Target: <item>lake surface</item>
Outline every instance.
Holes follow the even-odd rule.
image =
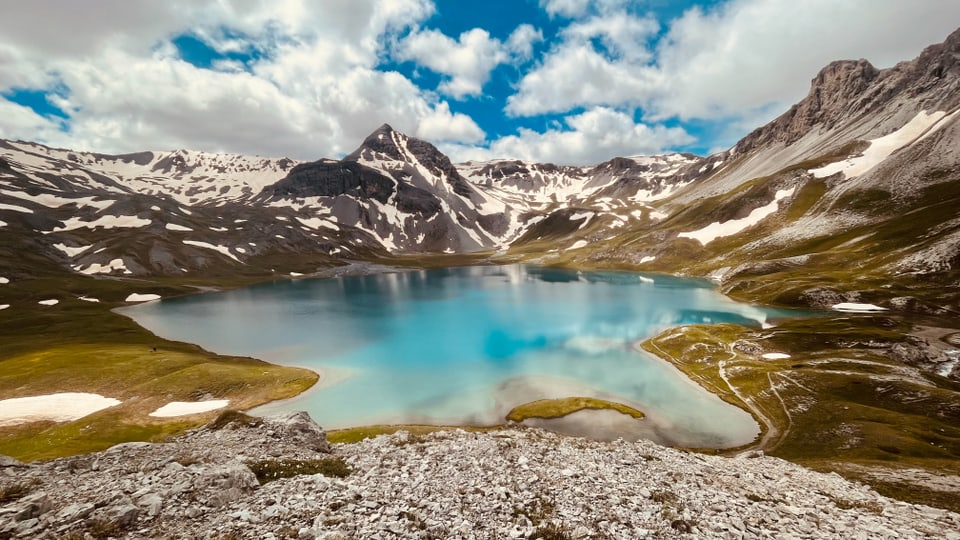
[[[634,347],[635,343],[669,327],[686,324],[732,322],[755,326],[785,312],[737,303],[717,293],[704,281],[621,272],[581,272],[516,265],[454,268],[334,278],[277,281],[238,290],[185,297],[140,305],[123,312],[164,338],[196,343],[217,353],[254,356],[271,362],[308,367],[324,375],[318,387],[292,400],[268,404],[254,413],[306,410],[326,429],[382,423],[497,424],[513,406],[538,399],[577,396],[599,397],[632,405],[648,414],[642,421],[608,411],[576,413],[565,420],[538,423],[549,428],[600,437],[650,438],[662,443],[702,447],[734,446],[750,442],[760,430],[750,415],[700,388],[672,366]]]

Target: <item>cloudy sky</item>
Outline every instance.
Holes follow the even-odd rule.
[[[614,156],[686,151],[704,154],[727,147],[804,96],[816,71],[834,59],[865,58],[882,68],[910,59],[960,26],[960,2],[952,0],[485,0],[60,0],[9,1],[0,17],[0,137],[110,153],[181,148],[310,159],[343,156],[382,123],[435,143],[457,160],[505,157],[578,164],[599,162]]]

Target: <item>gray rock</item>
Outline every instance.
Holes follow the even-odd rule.
[[[101,514],[107,521],[117,524],[120,528],[129,528],[133,526],[137,519],[140,513],[140,508],[128,502],[109,507],[102,511]]]
[[[91,503],[74,503],[62,508],[56,515],[56,520],[61,523],[71,523],[78,520],[83,519],[90,515],[95,509],[95,505]]]
[[[275,425],[277,430],[281,437],[316,451],[327,453],[331,452],[331,446],[327,440],[325,431],[304,411],[269,417],[264,419]]]
[[[287,437],[281,423],[268,421],[259,426],[233,430],[196,430],[165,445],[120,449],[90,457],[86,462],[99,459],[99,472],[87,467],[69,468],[55,461],[12,470],[23,482],[36,478],[55,488],[0,507],[0,536],[40,537],[43,530],[63,535],[81,519],[104,519],[126,526],[125,535],[134,540],[158,538],[214,538],[232,533],[251,538],[292,536],[306,540],[346,538],[527,538],[549,524],[572,538],[618,538],[673,537],[687,530],[696,537],[849,537],[869,523],[871,534],[922,538],[927,532],[960,530],[960,514],[888,500],[835,474],[821,474],[759,453],[754,459],[725,458],[677,451],[648,442],[601,442],[569,438],[533,429],[508,429],[493,433],[439,432],[414,445],[404,435],[384,436],[349,445],[336,445],[332,451],[347,462],[354,472],[344,479],[310,475],[281,479],[259,486],[251,470],[236,458],[265,459],[276,449],[282,459],[316,459],[317,452],[303,445],[303,433],[318,435],[309,424]],[[880,516],[856,507],[837,508],[836,500],[880,504]],[[185,468],[175,460],[190,460]]]
[[[16,521],[24,521],[36,518],[48,512],[52,509],[52,502],[46,493],[42,492],[38,492],[26,496],[18,501],[16,507],[17,509],[13,518]]]
[[[151,492],[144,495],[137,500],[137,504],[141,507],[144,507],[148,516],[153,517],[158,515],[163,505],[163,499],[156,493]]]
[[[12,457],[0,454],[0,469],[4,468],[17,467],[27,467],[30,466]]]

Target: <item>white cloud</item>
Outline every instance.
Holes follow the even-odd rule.
[[[489,79],[491,73],[498,65],[516,60],[525,60],[532,55],[532,43],[542,39],[542,34],[529,25],[521,25],[510,35],[505,43],[491,37],[486,30],[475,28],[462,33],[456,41],[441,32],[433,29],[415,32],[406,37],[398,43],[396,53],[398,60],[412,60],[433,71],[447,76],[437,90],[458,99],[481,94],[483,86]]]
[[[529,24],[520,24],[509,36],[506,43],[506,47],[518,60],[527,60],[531,58],[533,54],[533,44],[544,40],[542,31]]]
[[[597,107],[563,119],[569,129],[557,128],[541,133],[526,129],[519,130],[519,134],[499,138],[486,147],[472,147],[461,145],[449,145],[441,146],[455,161],[486,160],[505,157],[561,164],[589,164],[601,162],[615,156],[622,156],[661,153],[672,147],[691,143],[694,139],[681,128],[669,128],[661,125],[653,126],[635,123],[630,115],[609,108]]]
[[[506,113],[516,116],[531,116],[549,113],[564,112],[575,108],[601,105],[632,106],[641,105],[642,96],[648,95],[661,84],[656,73],[648,70],[634,69],[624,61],[614,61],[599,52],[591,44],[577,43],[568,43],[561,46],[548,55],[540,66],[524,76],[519,83],[517,93],[507,99]]]
[[[461,113],[451,114],[448,103],[443,102],[434,107],[431,112],[422,117],[416,131],[416,136],[423,139],[434,142],[453,141],[468,143],[475,143],[482,142],[486,136],[483,130],[468,116]]]
[[[7,100],[0,103],[4,118],[2,136],[27,138],[55,145],[108,152],[177,148],[291,156],[306,159],[345,154],[381,123],[388,122],[405,131],[433,138],[471,143],[483,140],[483,132],[470,117],[454,113],[434,93],[423,91],[399,73],[377,70],[388,34],[410,28],[434,13],[430,0],[351,0],[311,1],[211,0],[204,2],[156,2],[144,0],[95,0],[82,5],[64,0],[52,0],[41,7],[26,4],[6,12],[0,20],[0,91],[16,86],[43,88],[62,83],[69,91],[55,102],[71,115],[69,132],[58,131],[57,124]],[[249,67],[227,60],[215,61],[213,70],[200,69],[181,60],[169,39],[188,32],[222,52],[259,50],[266,55]]]
[[[517,93],[509,98],[507,112],[516,115],[535,115],[600,105],[641,107],[648,119],[679,118],[719,119],[745,115],[756,117],[761,110],[783,109],[806,94],[810,80],[825,64],[837,59],[865,57],[881,67],[916,56],[923,47],[944,38],[960,21],[960,2],[947,0],[906,3],[895,0],[852,0],[844,2],[829,0],[732,0],[707,12],[694,7],[672,23],[666,36],[657,44],[652,58],[646,56],[638,39],[633,48],[621,46],[621,56],[603,55],[590,40],[593,25],[578,18],[562,34],[565,40],[549,52],[539,65],[520,80]],[[625,2],[607,1],[546,0],[540,3],[551,14],[583,18],[599,12],[608,26],[615,21],[625,28],[640,25],[640,20],[627,12]],[[615,37],[629,34],[616,32],[606,38],[617,44]]]
[[[55,136],[60,133],[59,126],[57,122],[39,115],[30,109],[2,98],[0,98],[0,138],[12,139],[35,140],[38,135],[48,137]]]
[[[611,55],[628,61],[632,63],[645,62],[651,59],[652,55],[646,44],[648,39],[657,33],[660,27],[659,23],[655,19],[648,17],[638,17],[620,13],[596,16],[571,24],[562,31],[561,35],[568,41],[584,44],[597,37]]]
[[[801,97],[818,69],[834,59],[865,57],[881,67],[916,56],[923,46],[943,39],[960,21],[960,1],[941,0],[907,3],[896,0],[732,0],[706,11],[692,10],[671,22],[662,38],[656,21],[637,13],[655,4],[630,0],[540,0],[540,5],[563,27],[548,52],[529,68],[541,31],[521,23],[509,37],[499,40],[480,28],[453,37],[420,28],[436,10],[432,0],[87,0],[46,0],[42,2],[12,2],[0,17],[0,93],[17,88],[67,90],[48,99],[71,114],[68,133],[59,129],[60,123],[0,97],[0,137],[32,139],[60,146],[109,152],[180,147],[308,158],[344,155],[384,121],[405,132],[446,144],[459,152],[577,162],[607,159],[611,155],[661,151],[691,140],[683,130],[654,125],[664,118],[719,120],[730,129],[711,131],[732,140]],[[507,63],[520,67],[522,76],[505,106],[509,115],[565,114],[565,124],[540,133],[527,130],[485,144],[485,131],[469,116],[451,110],[446,97],[480,96],[495,69]],[[248,63],[217,59],[209,71],[182,62],[171,38],[190,33],[221,52],[257,51],[259,59]],[[384,61],[403,50],[422,66],[444,76],[439,89],[423,89],[399,73],[383,70]],[[642,109],[644,124],[632,121]]]
[[[589,0],[541,0],[540,5],[552,16],[576,17],[584,14],[589,4]]]
[[[609,13],[615,11],[621,11],[631,4],[637,4],[636,0],[540,0],[540,6],[552,17],[561,16],[559,17],[575,18],[584,16],[592,12],[597,13]]]
[[[941,40],[955,28],[960,17],[960,2],[940,0],[905,4],[895,0],[854,0],[843,2],[824,0],[793,1],[789,0],[737,0],[716,11],[690,10],[675,22],[659,48],[657,66],[652,69],[661,75],[662,87],[648,96],[651,117],[712,118],[752,111],[757,107],[778,103],[784,108],[806,94],[810,81],[821,68],[833,60],[866,58],[879,67],[889,67],[895,62],[914,58],[923,47]]]

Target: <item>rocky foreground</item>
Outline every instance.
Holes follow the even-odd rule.
[[[833,474],[820,474],[770,456],[723,458],[673,450],[647,441],[602,443],[529,429],[507,429],[489,433],[443,432],[419,438],[405,432],[347,445],[329,445],[324,432],[305,413],[260,419],[239,416],[230,424],[222,420],[163,444],[127,443],[99,453],[28,465],[0,458],[0,538],[210,538],[214,539],[453,538],[641,538],[650,537],[745,538],[960,538],[960,514],[892,500]],[[286,475],[320,470],[322,474]]]

